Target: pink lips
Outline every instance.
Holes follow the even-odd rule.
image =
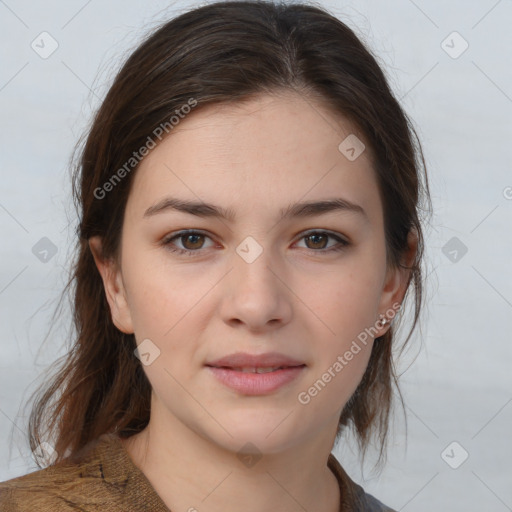
[[[207,366],[235,368],[246,367],[260,367],[299,366],[305,364],[304,362],[277,352],[269,352],[261,354],[251,354],[243,352],[237,352],[213,361],[205,363]]]
[[[265,373],[254,373],[237,371],[229,368],[207,367],[220,382],[229,387],[243,394],[250,395],[259,395],[271,393],[298,377],[306,367],[304,364],[300,366],[288,367]]]
[[[270,352],[258,355],[238,352],[207,363],[206,366],[221,383],[243,394],[250,395],[258,395],[271,393],[298,377],[306,367],[305,363],[297,359],[275,352]],[[256,373],[239,371],[243,368],[247,369],[266,368],[276,368],[275,370],[263,373]]]

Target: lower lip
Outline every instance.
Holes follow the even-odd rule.
[[[259,373],[241,372],[226,368],[211,367],[206,366],[220,382],[233,389],[241,393],[248,395],[258,395],[267,394],[275,391],[298,377],[305,368],[303,364],[302,366],[284,368],[272,372],[257,374]]]

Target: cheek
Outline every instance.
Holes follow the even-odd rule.
[[[308,383],[310,387],[305,399],[311,398],[311,403],[318,402],[319,412],[322,406],[331,407],[333,414],[339,412],[356,389],[367,367],[376,333],[377,312],[380,296],[380,275],[376,263],[372,265],[360,258],[352,264],[315,282],[315,288],[308,294],[305,303],[310,307],[309,316],[312,310],[321,321],[316,323],[315,332],[317,362]]]
[[[334,415],[338,416],[358,386],[367,367],[372,347],[371,343],[364,344],[358,343],[348,345],[332,354],[327,363],[318,365],[307,383],[305,388],[301,390],[297,398],[301,407],[305,407],[308,415],[322,417]]]
[[[311,310],[308,315],[312,312],[321,320],[320,325],[324,334],[321,338],[326,339],[331,338],[339,347],[353,339],[366,328],[374,325],[378,317],[378,307],[380,300],[381,276],[375,266],[366,267],[355,264],[345,268],[340,268],[339,272],[333,272],[320,279],[316,276],[314,287],[304,288],[304,301]]]
[[[147,337],[161,338],[166,331],[171,328],[174,323],[175,306],[176,300],[174,296],[175,294],[171,288],[164,287],[162,282],[152,279],[151,273],[139,274],[138,280],[132,281],[132,291],[130,294],[130,310],[132,318],[134,330],[136,335]]]
[[[151,252],[141,253],[134,250],[125,264],[125,271],[129,301],[129,307],[135,333],[145,337],[150,337],[149,333],[157,339],[163,339],[178,325],[180,321],[194,306],[199,301],[200,291],[174,269],[170,268],[157,258],[151,256]]]
[[[181,365],[179,361],[190,360],[199,357],[200,351],[198,347],[200,334],[209,320],[211,312],[208,308],[208,293],[216,283],[204,276],[193,281],[177,272],[153,266],[151,271],[141,272],[132,267],[130,295],[130,310],[137,344],[148,338],[160,349],[160,355],[155,364],[145,369],[154,376],[153,366],[157,367],[163,365],[174,373],[178,372],[184,378],[194,365]]]

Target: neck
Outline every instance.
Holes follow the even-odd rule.
[[[326,464],[334,436],[325,435],[298,446],[292,446],[284,451],[263,454],[228,450],[190,429],[173,416],[170,424],[167,416],[164,424],[152,415],[149,425],[141,432],[121,442],[135,464],[145,475],[169,510],[191,511],[205,509],[209,512],[260,512],[264,510],[279,510],[283,512],[303,512],[307,510],[322,510],[328,512],[339,512],[340,494],[338,481]]]

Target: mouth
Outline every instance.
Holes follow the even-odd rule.
[[[234,367],[205,365],[216,380],[225,386],[238,393],[244,395],[266,395],[275,392],[281,388],[291,383],[300,376],[306,367],[306,364],[292,366],[260,367]]]
[[[219,368],[227,370],[230,370],[243,373],[256,373],[260,374],[274,372],[278,370],[282,370],[284,369],[304,367],[306,365],[304,364],[300,365],[286,366],[264,367],[237,367],[223,366],[205,365],[212,368]]]

